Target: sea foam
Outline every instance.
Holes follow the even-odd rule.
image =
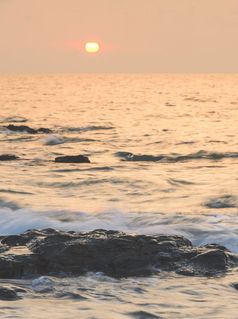
[[[181,235],[186,237],[192,241],[194,245],[202,245],[210,243],[215,243],[223,245],[234,252],[238,252],[238,214],[224,215],[214,213],[201,215],[170,214],[158,213],[126,213],[119,211],[109,211],[92,214],[84,212],[77,212],[57,210],[53,211],[37,211],[27,208],[20,208],[17,204],[11,203],[0,201],[0,217],[1,221],[0,230],[0,235],[18,234],[30,229],[36,229],[53,228],[61,230],[90,231],[95,229],[116,230],[122,231],[130,233],[152,235],[160,234],[171,235]]]
[[[62,137],[58,135],[51,135],[47,136],[44,140],[43,138],[43,144],[45,145],[49,145],[49,146],[61,144],[65,142],[65,139]]]

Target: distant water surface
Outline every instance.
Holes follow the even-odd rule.
[[[40,228],[53,227],[61,229],[89,230],[97,228],[116,229],[138,233],[153,234],[160,233],[185,235],[197,245],[214,242],[222,244],[238,253],[238,141],[237,134],[238,112],[238,75],[145,75],[109,75],[0,75],[0,136],[1,154],[14,154],[20,157],[20,161],[0,162],[1,183],[0,188],[0,234],[15,234],[30,228]],[[105,291],[85,292],[90,301],[83,301],[83,307],[90,309],[81,313],[81,318],[161,318],[190,318],[237,318],[238,307],[233,303],[238,293],[232,288],[223,289],[228,281],[238,279],[234,273],[224,279],[215,280],[211,279],[209,288],[202,279],[170,277],[157,285],[148,286],[148,282],[156,283],[158,279],[128,280],[117,283],[95,277],[84,278],[82,286],[87,287],[87,280],[94,285],[98,280],[105,289],[113,289],[110,302],[102,301]],[[54,163],[55,156],[84,154],[90,158],[91,164],[70,164]],[[45,127],[52,130],[52,134],[38,134],[18,133],[5,129],[8,124],[29,126],[33,128]],[[74,318],[81,304],[71,300],[52,318],[63,318],[67,312]],[[36,315],[24,317],[22,310],[29,308],[27,299],[16,305],[20,318],[42,318]],[[223,295],[230,296],[231,304],[222,310],[218,307]],[[122,289],[142,288],[140,295],[133,291],[129,299],[123,296]],[[34,303],[35,310],[50,307],[47,299]],[[169,292],[177,297],[168,305],[164,304]],[[7,318],[9,310],[0,307],[1,318]],[[97,317],[94,306],[98,299],[100,304]],[[117,304],[115,309],[108,305],[113,302]],[[142,309],[151,315],[141,313]],[[73,283],[68,283],[69,290]],[[205,303],[207,308],[201,307]]]

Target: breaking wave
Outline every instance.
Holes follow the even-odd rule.
[[[215,243],[223,245],[232,251],[238,252],[238,210],[237,213],[223,215],[214,213],[199,215],[188,215],[177,213],[165,214],[160,212],[146,213],[125,213],[113,210],[94,214],[78,211],[77,212],[60,210],[50,211],[36,211],[29,208],[21,207],[14,202],[0,201],[0,217],[1,221],[0,228],[0,235],[5,235],[22,233],[28,229],[34,229],[53,228],[63,230],[90,231],[95,229],[118,230],[130,233],[144,234],[153,235],[158,234],[175,235],[182,235],[189,239],[196,245],[202,245],[210,243]]]
[[[65,142],[65,139],[62,137],[58,135],[51,135],[47,136],[43,141],[43,144],[45,145],[49,145],[48,146],[61,144]]]

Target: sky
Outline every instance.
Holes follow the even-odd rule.
[[[41,72],[45,73],[100,72],[141,72],[170,73],[238,72],[238,0],[0,0],[0,73],[32,73]],[[96,54],[88,54],[83,50],[86,41],[98,41],[102,50]]]

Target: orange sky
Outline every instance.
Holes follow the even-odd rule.
[[[0,0],[0,72],[238,72],[238,43],[237,39],[238,23],[238,0]],[[101,48],[101,53],[94,55],[86,54],[83,50],[85,41],[99,41]]]

